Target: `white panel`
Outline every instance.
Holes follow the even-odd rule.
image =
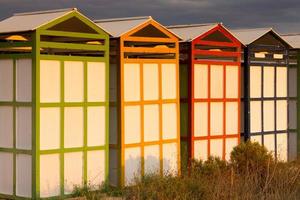
[[[262,126],[261,105],[261,101],[251,101],[250,104],[250,132],[259,132],[262,130]]]
[[[159,105],[144,105],[144,141],[158,141],[159,139]]]
[[[276,59],[283,59],[283,54],[273,54],[273,58]]]
[[[13,108],[8,106],[1,106],[0,109],[0,147],[8,148],[12,148],[13,146]]]
[[[41,155],[40,158],[40,197],[45,197],[58,196],[60,193],[60,162],[59,155],[57,154],[53,154],[49,155]]]
[[[132,148],[126,148],[125,151],[125,167],[124,165],[125,171],[125,185],[129,185],[133,183],[135,178],[139,178],[141,173],[141,151],[139,147],[136,147]]]
[[[287,118],[288,113],[287,108],[287,100],[278,100],[276,103],[276,130],[286,130],[287,128]]]
[[[194,67],[194,98],[207,98],[208,96],[208,65],[200,64],[195,64]]]
[[[60,100],[60,61],[50,60],[41,60],[40,63],[40,101],[43,102],[59,102]]]
[[[230,155],[234,147],[238,145],[238,139],[236,138],[228,138],[230,139],[226,139],[226,147],[225,145],[226,150],[225,154],[225,158],[228,162],[230,159]]]
[[[112,147],[109,151],[109,183],[114,186],[118,186],[119,180],[119,164],[118,159],[119,161],[119,157],[118,153],[119,153],[117,149],[112,149]]]
[[[210,113],[211,111],[210,119],[210,123],[211,135],[223,135],[223,103],[211,103],[211,108]]]
[[[263,70],[263,91],[264,97],[274,97],[274,92],[275,76],[275,72],[274,67],[264,67]]]
[[[32,60],[30,59],[18,59],[20,60],[16,60],[16,97],[17,101],[19,101],[30,102],[32,98]]]
[[[203,160],[207,160],[208,158],[208,141],[206,140],[198,140],[194,141],[194,158],[200,160],[200,159]]]
[[[64,98],[66,102],[82,102],[84,98],[84,67],[83,62],[75,61],[65,61],[64,64],[64,89],[65,95],[64,93]]]
[[[211,65],[211,80],[210,82],[211,86],[210,90],[211,94],[211,98],[223,98],[223,91],[224,87],[223,82],[223,66],[221,65]]]
[[[141,140],[141,119],[140,106],[125,106],[124,111],[124,124],[125,128],[124,132],[125,138],[125,144],[134,143],[139,143]]]
[[[83,145],[84,118],[83,109],[82,107],[65,107],[64,110],[64,147],[67,148],[78,147],[82,147]]]
[[[30,198],[32,195],[32,157],[29,155],[27,155],[17,154],[16,159],[16,194],[17,196],[26,197]]]
[[[221,139],[214,139],[210,140],[210,156],[212,156],[222,158],[223,154],[223,140]]]
[[[239,87],[238,78],[239,80],[239,75],[238,66],[226,66],[226,98],[238,98]]]
[[[178,159],[177,154],[178,156],[178,151],[177,144],[175,143],[170,143],[168,144],[163,144],[163,170],[164,174],[171,174],[176,175],[178,170]]]
[[[257,66],[250,66],[250,97],[253,98],[257,98],[261,97],[261,91],[262,87],[261,78],[261,67]]]
[[[0,101],[12,101],[13,99],[13,60],[0,60],[0,97]]]
[[[254,54],[255,58],[265,58],[265,53],[261,52],[257,53]]]
[[[143,91],[144,89],[144,100],[157,100],[159,96],[158,91],[159,86],[158,83],[158,64],[143,64],[143,82],[144,86]]]
[[[208,103],[194,103],[194,135],[197,136],[207,136],[208,134]]]
[[[275,114],[274,111],[274,101],[264,101],[263,104],[264,109],[263,110],[263,115],[264,123],[263,128],[264,126],[264,131],[273,131],[275,129],[274,114]]]
[[[58,108],[40,108],[40,148],[41,150],[52,149],[56,149],[60,147],[60,109]]]
[[[64,192],[65,194],[69,194],[73,191],[75,186],[81,187],[83,182],[83,153],[81,152],[76,152],[72,153],[68,153],[64,154]]]
[[[92,185],[93,186],[101,186],[102,184],[105,180],[105,156],[105,152],[104,150],[100,150],[98,151],[89,151],[87,154],[87,178],[88,184]],[[95,187],[98,188],[100,187]]]
[[[173,139],[177,138],[177,106],[175,103],[171,103],[169,104],[163,104],[162,107],[162,127],[163,139]]]
[[[286,97],[287,95],[287,67],[277,67],[276,70],[276,93],[277,97]]]
[[[110,106],[109,109],[109,144],[117,144],[118,142],[118,128],[119,124],[118,115],[118,110],[116,106]]]
[[[178,81],[176,77],[176,64],[163,64],[161,65],[162,73],[162,98],[165,99],[176,99],[177,81]]]
[[[0,152],[0,176],[1,174],[0,183],[0,193],[4,194],[8,194],[12,195],[13,193],[13,154]]]
[[[238,128],[238,103],[236,102],[227,102],[226,105],[226,134],[228,135],[233,134],[237,134],[239,133]]]
[[[16,144],[17,148],[21,149],[25,149],[30,150],[32,147],[32,111],[31,107],[17,107],[16,112]]]
[[[140,99],[140,65],[138,64],[124,64],[124,100],[127,101],[139,101]]]
[[[254,136],[251,136],[251,141],[254,142],[258,142],[261,146],[262,144],[262,136],[258,135]]]
[[[106,97],[106,67],[104,62],[88,62],[87,65],[87,98],[89,102],[104,102]]]
[[[273,156],[274,155],[275,149],[275,135],[273,134],[267,134],[269,135],[264,135],[264,145],[267,149],[268,151],[272,152]]]
[[[106,141],[106,135],[105,137],[106,127],[106,118],[105,107],[103,106],[99,107],[88,107],[87,120],[87,128],[88,146],[101,146],[105,145]]]
[[[154,145],[150,146],[145,146],[144,149],[144,164],[145,170],[144,168],[145,174],[151,174],[155,173],[159,174],[160,165],[159,150],[159,145]]]
[[[287,161],[288,155],[288,142],[287,133],[280,133],[282,134],[277,134],[277,159],[283,161]]]

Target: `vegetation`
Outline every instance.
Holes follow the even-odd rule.
[[[300,199],[300,162],[298,161],[287,163],[276,162],[268,151],[257,143],[245,142],[234,148],[229,162],[212,157],[205,161],[192,161],[188,169],[182,172],[181,176],[173,176],[170,174],[163,177],[154,174],[146,176],[136,180],[135,185],[121,189],[113,188],[105,184],[99,192],[92,192],[87,188],[78,189],[74,195],[84,196],[88,199],[98,199],[116,196],[122,199],[131,199],[135,200],[152,199],[154,200],[159,199],[169,200],[178,199],[202,199],[206,200],[241,199],[254,199],[275,200]]]

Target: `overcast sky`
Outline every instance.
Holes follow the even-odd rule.
[[[225,26],[232,28],[263,27],[273,27],[281,33],[290,32],[300,32],[300,0],[0,0],[0,19],[6,18],[17,12],[24,12],[41,10],[67,8],[72,7],[76,7],[85,15],[93,19],[99,19],[119,17],[141,16],[150,15],[159,22],[166,25],[175,24],[203,23],[214,22],[223,22]]]

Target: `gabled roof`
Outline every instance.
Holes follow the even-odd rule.
[[[159,24],[159,23],[154,20],[151,16],[139,16],[137,17],[117,18],[108,19],[94,20],[95,23],[102,28],[112,36],[115,37],[120,37],[125,34],[131,31],[145,23],[152,20]],[[175,34],[171,31],[167,29],[166,30],[176,37],[180,39],[180,37]]]
[[[172,31],[180,37],[182,38],[183,42],[188,42],[193,40],[212,29],[218,25],[218,23],[211,23],[209,24],[194,24],[182,25],[178,25],[166,26],[168,29]]]
[[[300,49],[300,33],[295,33],[291,34],[282,34],[281,37],[289,43],[292,47],[293,48]]]
[[[265,35],[269,33],[273,33],[277,38],[287,45],[290,46],[290,44],[286,41],[275,31],[271,28],[254,28],[250,29],[241,29],[231,30],[236,36],[244,45],[248,45],[254,42],[259,39]]]
[[[75,10],[75,11],[78,9],[74,8],[69,8],[67,9],[66,9],[42,11],[23,13],[19,13],[15,14],[11,17],[7,18],[2,21],[0,21],[0,33],[21,32],[27,31],[31,31],[35,30],[41,26],[46,24],[71,12]]]

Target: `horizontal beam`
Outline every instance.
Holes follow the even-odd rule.
[[[197,50],[193,50],[194,55],[195,54],[208,55],[216,56],[225,57],[240,57],[241,53],[239,52],[233,52],[217,51],[201,50],[195,49]]]
[[[123,39],[124,43],[126,41],[143,42],[152,42],[163,43],[161,42],[170,43],[174,43],[178,41],[168,38],[163,38],[147,37],[127,37]]]
[[[153,47],[155,48],[143,47],[124,47],[123,50],[125,53],[154,53],[178,53],[177,49],[175,48],[157,48]]]
[[[20,47],[32,47],[32,42],[28,41],[24,41],[26,42],[1,42],[0,44],[0,48],[5,48]]]
[[[74,61],[78,61],[99,62],[106,62],[107,57],[106,59],[107,53],[106,56],[104,57],[97,56],[99,57],[93,56],[81,56],[73,55],[75,56],[65,55],[54,55],[40,54],[40,60],[56,60],[67,61],[69,60]]]
[[[51,48],[66,49],[83,50],[101,51],[106,51],[107,49],[107,47],[106,46],[93,44],[94,45],[86,44],[78,44],[70,43],[52,42],[40,42],[40,47],[43,48]]]
[[[228,47],[236,47],[236,48],[240,47],[240,46],[234,43],[226,42],[221,42],[209,41],[197,40],[199,41],[194,41],[194,44],[197,45],[213,46],[219,46],[223,47],[221,46]]]
[[[106,37],[103,35],[98,34],[82,33],[72,32],[60,31],[44,30],[40,32],[40,35],[55,36],[69,37],[80,38],[97,39],[108,39],[108,37]]]

